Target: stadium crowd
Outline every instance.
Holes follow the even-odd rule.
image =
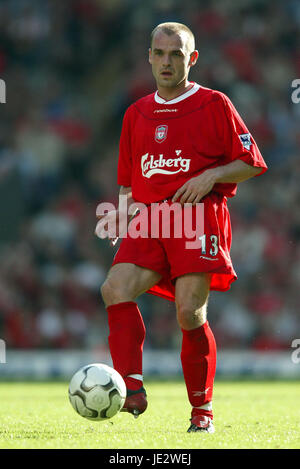
[[[225,92],[233,102],[253,134],[269,167],[265,175],[240,184],[236,198],[229,201],[233,230],[232,258],[239,278],[227,293],[211,292],[209,306],[209,319],[219,347],[264,350],[287,349],[299,330],[300,235],[299,188],[300,105],[291,101],[291,82],[300,75],[300,3],[296,0],[224,0],[218,1],[144,0],[47,0],[43,1],[1,0],[0,5],[0,78],[5,80],[7,91],[6,104],[0,104],[0,335],[10,348],[107,348],[107,327],[106,314],[99,289],[116,250],[94,236],[96,205],[102,201],[117,202],[118,187],[116,181],[118,144],[123,114],[129,103],[156,89],[147,58],[150,31],[161,21],[185,22],[194,32],[201,57],[190,78],[205,86]],[[177,348],[181,337],[176,321],[174,304],[145,293],[138,301],[147,327],[146,348]]]

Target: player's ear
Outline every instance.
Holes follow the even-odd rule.
[[[189,67],[190,66],[194,66],[196,63],[198,59],[199,55],[199,54],[198,50],[194,50],[190,55]]]
[[[152,64],[152,50],[153,49],[149,48],[149,58],[148,59],[150,64]]]

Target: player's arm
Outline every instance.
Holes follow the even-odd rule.
[[[122,186],[120,187],[119,196],[123,196],[127,198],[127,204],[128,208],[132,203],[133,205],[134,201],[132,197],[132,190],[131,186],[125,187],[127,186]]]
[[[128,225],[139,209],[139,204],[136,203],[132,196],[132,190],[131,186],[121,186],[119,193],[119,205],[118,209],[119,217],[123,217],[123,219],[126,219],[126,231],[128,226]]]
[[[190,203],[194,204],[199,203],[201,199],[211,191],[216,183],[239,183],[257,175],[261,172],[262,168],[260,167],[255,167],[247,164],[241,160],[236,160],[226,165],[222,165],[212,169],[208,169],[199,175],[187,181],[184,185],[179,188],[172,198],[172,202],[179,201],[181,204],[186,203]]]
[[[134,200],[132,197],[132,190],[130,186],[121,186],[119,193],[119,204],[118,208],[107,211],[104,204],[99,204],[96,211],[96,215],[99,221],[98,222],[95,230],[95,234],[102,239],[106,238],[110,239],[110,243],[113,247],[119,238],[123,236],[127,231],[128,224],[136,212],[137,211]]]
[[[223,146],[223,152],[222,164],[214,168],[208,169],[199,175],[187,181],[182,187],[178,189],[173,198],[173,202],[179,199],[180,203],[189,203],[196,204],[206,195],[211,191],[216,183],[231,183],[235,184],[239,183],[266,171],[267,167],[259,150],[256,143],[250,133],[242,119],[228,97],[220,93],[220,99],[213,101],[214,105],[211,109],[211,115],[213,115],[213,124],[211,128],[212,136],[219,139]]]
[[[120,187],[119,194],[119,201],[118,208],[113,207],[105,210],[103,204],[99,204],[97,208],[96,215],[99,220],[96,227],[95,234],[102,239],[106,238],[110,239],[111,245],[115,244],[119,237],[123,237],[127,232],[128,225],[131,219],[131,215],[135,212],[134,201],[132,195],[131,179],[132,175],[132,161],[131,138],[132,120],[134,120],[134,109],[131,105],[125,113],[123,120],[119,148],[118,173],[117,181]]]
[[[219,166],[215,168],[210,170],[214,173],[215,183],[239,183],[251,178],[261,173],[262,169],[261,167],[255,167],[248,164],[241,160],[236,160],[226,165]]]

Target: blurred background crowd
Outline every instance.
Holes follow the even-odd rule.
[[[147,59],[150,33],[157,24],[164,21],[184,22],[193,30],[200,59],[189,78],[203,85],[227,93],[253,134],[269,167],[265,175],[240,184],[236,198],[229,201],[233,230],[232,258],[239,278],[228,293],[211,292],[209,307],[209,319],[219,346],[225,348],[267,350],[286,349],[299,332],[300,233],[299,186],[300,105],[291,101],[291,82],[300,75],[300,2],[296,0],[188,0],[13,0],[0,0],[0,78],[6,82],[6,104],[0,104],[0,335],[5,340],[8,348],[56,348],[106,349],[108,332],[105,311],[99,290],[116,250],[94,236],[96,207],[101,200],[117,203],[118,187],[116,181],[119,138],[124,110],[136,99],[155,90],[155,85]],[[173,303],[145,294],[138,300],[147,328],[146,348],[177,348],[181,341]]]

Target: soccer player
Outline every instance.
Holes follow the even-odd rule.
[[[182,333],[181,362],[189,400],[192,407],[189,432],[214,432],[212,401],[216,361],[216,345],[213,333],[207,320],[207,304],[210,290],[226,291],[237,277],[230,258],[231,228],[226,198],[235,196],[238,183],[265,172],[267,167],[252,136],[228,97],[222,93],[188,81],[189,69],[196,64],[198,57],[193,33],[186,25],[171,22],[159,24],[152,32],[149,59],[157,86],[157,91],[140,99],[129,107],[125,113],[121,135],[118,170],[118,182],[121,194],[127,197],[129,205],[134,202],[142,202],[150,208],[151,204],[189,204],[193,211],[200,203],[204,204],[204,230],[199,248],[187,249],[185,234],[180,237],[134,237],[129,235],[123,238],[101,290],[108,314],[109,334],[109,345],[114,367],[124,378],[127,388],[127,397],[123,409],[137,416],[145,411],[147,406],[146,392],[143,385],[142,357],[145,329],[142,317],[135,300],[141,293],[148,292],[175,301],[178,323]],[[97,235],[103,238],[110,214],[100,215],[96,230]],[[120,217],[120,208],[113,214]]]

